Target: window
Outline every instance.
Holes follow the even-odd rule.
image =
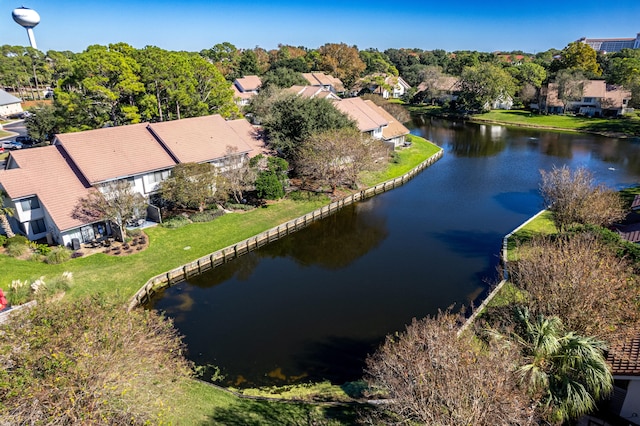
[[[148,182],[151,184],[160,183],[160,182],[168,177],[169,173],[168,171],[158,171],[148,175]]]
[[[21,200],[20,203],[22,211],[26,212],[32,210],[40,208],[39,202],[36,196],[31,198],[23,200]]]
[[[30,222],[29,221],[30,225],[31,233],[35,235],[36,234],[38,234],[46,232],[46,228],[45,223],[43,219],[38,219]]]

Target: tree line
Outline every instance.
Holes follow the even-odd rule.
[[[152,46],[136,49],[124,43],[90,46],[81,53],[50,51],[44,53],[29,47],[3,45],[0,49],[0,84],[25,99],[44,97],[44,88],[51,87],[54,92],[54,111],[38,111],[49,117],[34,124],[34,136],[41,141],[54,133],[83,130],[112,125],[132,124],[142,121],[160,121],[218,113],[225,117],[238,117],[240,112],[234,103],[230,84],[234,79],[248,75],[259,75],[265,83],[281,87],[307,83],[300,74],[305,72],[322,71],[341,79],[347,89],[354,87],[363,78],[373,81],[377,75],[400,76],[414,88],[406,96],[406,101],[419,102],[436,97],[442,90],[441,80],[448,76],[459,78],[461,95],[455,107],[462,110],[475,111],[483,109],[488,101],[507,95],[515,99],[517,105],[525,105],[535,99],[542,85],[551,81],[558,83],[561,97],[569,99],[575,95],[572,82],[588,79],[603,79],[612,84],[621,84],[632,91],[633,97],[630,106],[640,106],[640,49],[627,49],[611,54],[600,54],[584,43],[573,42],[561,50],[553,49],[533,55],[522,52],[495,52],[424,50],[417,48],[394,48],[381,51],[371,48],[362,50],[342,43],[328,43],[318,48],[284,45],[268,51],[260,47],[240,49],[227,41],[198,52],[169,51]]]

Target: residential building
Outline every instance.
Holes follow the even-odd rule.
[[[343,93],[345,90],[344,86],[341,80],[330,75],[328,75],[322,72],[311,72],[309,73],[302,73],[303,77],[308,81],[310,86],[319,86],[324,88],[334,93]]]
[[[461,89],[460,86],[460,79],[457,77],[443,75],[433,81],[427,81],[423,82],[418,86],[416,95],[423,94],[424,102],[429,103],[437,103],[441,104],[457,100]]]
[[[393,148],[404,146],[406,137],[410,132],[409,129],[400,122],[382,107],[369,100],[364,101],[370,108],[374,110],[384,119],[389,123],[382,128],[382,140]]]
[[[617,52],[625,48],[632,49],[640,49],[640,34],[639,32],[635,38],[589,38],[583,37],[578,40],[577,41],[588,45],[598,52],[608,53]]]
[[[558,87],[557,83],[551,83],[541,88],[539,109],[548,113],[561,113],[570,112],[588,116],[598,117],[603,116],[618,116],[633,110],[628,107],[628,104],[631,99],[631,92],[621,86],[608,84],[603,80],[586,80],[582,82],[582,95],[580,99],[575,101],[569,101],[565,105],[558,95]]]
[[[0,117],[6,117],[21,113],[23,110],[21,104],[22,100],[12,95],[1,89],[0,90]]]
[[[251,98],[257,94],[262,84],[260,77],[254,75],[250,75],[234,80],[232,87],[234,91],[234,97],[235,101],[238,106],[244,106],[249,104]]]
[[[411,87],[402,77],[383,74],[374,74],[362,78],[354,85],[354,91],[356,94],[371,93],[379,95],[386,99],[392,98],[396,99],[404,96],[408,92]]]
[[[333,100],[340,100],[341,98],[333,92],[321,86],[305,86],[295,85],[288,89],[288,91],[304,97],[313,98],[323,98]]]
[[[383,139],[383,128],[390,124],[385,118],[381,116],[377,109],[373,108],[362,99],[357,97],[339,100],[334,102],[335,107],[355,121],[360,132],[368,134],[377,139]]]
[[[228,167],[226,159],[232,158],[239,164],[249,157],[265,151],[253,127],[244,119],[225,121],[219,114],[151,124],[144,123],[56,135],[51,146],[11,152],[4,170],[0,170],[0,187],[7,195],[4,202],[16,212],[10,220],[13,229],[33,240],[46,239],[51,243],[68,245],[75,239],[83,243],[111,233],[111,225],[103,221],[88,223],[79,218],[75,211],[81,199],[86,197],[94,187],[99,187],[110,182],[125,180],[150,203],[149,214],[157,214],[158,209],[154,205],[159,183],[170,176],[171,171],[176,164],[189,162],[210,163],[220,167]]]

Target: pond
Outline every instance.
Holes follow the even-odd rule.
[[[328,380],[337,384],[362,378],[364,360],[389,333],[400,331],[414,318],[421,318],[451,306],[456,310],[479,302],[499,279],[497,270],[502,237],[542,208],[538,188],[541,170],[563,165],[588,167],[598,180],[615,189],[637,183],[640,175],[640,144],[627,140],[580,134],[549,132],[440,120],[416,116],[410,130],[440,145],[445,151],[444,157],[404,186],[349,207],[301,231],[156,295],[149,307],[167,312],[185,338],[189,358],[200,365],[213,364],[222,370],[225,385],[242,386],[279,385],[311,380]]]

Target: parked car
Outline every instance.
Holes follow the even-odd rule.
[[[0,146],[1,148],[9,150],[22,149],[23,147],[22,143],[14,141],[10,141],[6,140],[4,141],[0,141]]]
[[[30,136],[21,135],[16,137],[15,141],[22,144],[24,148],[25,147],[31,147],[37,144],[38,142],[30,137]]]

